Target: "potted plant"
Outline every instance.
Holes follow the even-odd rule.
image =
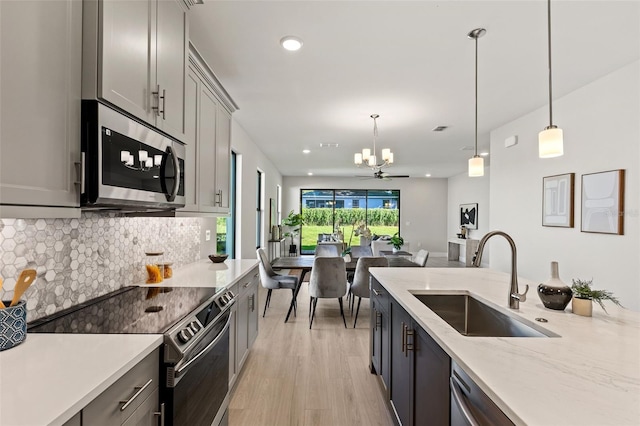
[[[289,231],[284,234],[285,238],[290,236],[291,240],[289,251],[290,254],[294,253],[297,254],[297,247],[295,243],[295,237],[300,233],[300,227],[303,223],[303,218],[302,213],[295,213],[292,209],[284,220],[282,224],[290,228]]]
[[[404,238],[400,236],[398,232],[397,231],[390,239],[388,243],[389,244],[393,245],[393,252],[395,252],[399,251],[404,244]]]
[[[618,306],[622,306],[617,298],[613,294],[612,292],[605,290],[591,290],[592,280],[588,280],[572,279],[572,284],[571,288],[573,292],[572,307],[573,313],[584,316],[592,316],[592,302],[594,301],[598,303],[608,315],[608,313],[603,303],[604,300],[609,300]]]

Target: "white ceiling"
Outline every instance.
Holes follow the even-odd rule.
[[[465,171],[473,151],[460,151],[474,144],[474,42],[465,36],[473,28],[486,27],[488,33],[479,40],[478,122],[480,151],[489,149],[489,130],[548,104],[546,1],[319,1],[208,1],[193,8],[190,19],[191,39],[241,109],[234,116],[247,133],[285,176],[301,176],[311,172],[320,176],[351,176],[364,173],[352,164],[354,153],[372,145],[373,129],[372,113],[380,114],[378,148],[389,147],[394,151],[395,164],[388,172],[419,177],[429,173],[434,177],[446,177]],[[553,97],[557,98],[640,58],[640,0],[617,1],[552,0]],[[296,53],[281,49],[279,39],[290,34],[304,39],[304,47]],[[445,132],[435,133],[430,130],[439,125],[450,126]],[[339,143],[339,148],[319,148],[320,143]],[[312,151],[307,156],[301,152],[306,147]],[[540,121],[540,131],[549,123]]]

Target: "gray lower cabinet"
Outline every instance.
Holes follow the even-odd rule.
[[[385,289],[373,278],[371,288],[372,319],[371,324],[371,365],[373,370],[380,375],[395,415],[400,425],[449,425],[450,411],[449,407],[450,401],[449,382],[451,363],[450,357],[412,318],[395,300],[387,295]]]
[[[82,421],[81,414],[79,411],[77,414],[73,416],[73,417],[63,424],[63,426],[80,426],[82,425]]]
[[[258,267],[253,269],[235,285],[233,286],[232,290],[237,296],[237,301],[234,307],[232,307],[232,317],[230,329],[231,337],[230,347],[229,382],[230,389],[232,388],[246,360],[250,350],[258,334],[258,294],[259,278]]]
[[[240,371],[248,355],[250,349],[257,336],[258,330],[258,309],[257,305],[259,277],[257,267],[249,272],[239,284],[239,291],[237,307],[236,357],[238,361],[238,371]]]
[[[157,349],[136,365],[117,381],[85,407],[82,411],[82,424],[94,426],[133,425],[157,425],[160,418],[159,393],[159,349]]]

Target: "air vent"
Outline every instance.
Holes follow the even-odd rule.
[[[448,126],[438,126],[434,128],[433,127],[432,131],[437,132],[441,132],[448,128]]]
[[[320,147],[323,148],[338,148],[339,146],[339,144],[337,143],[320,143]]]
[[[474,151],[474,146],[464,146],[459,149],[462,151]]]

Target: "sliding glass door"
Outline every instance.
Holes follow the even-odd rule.
[[[303,215],[304,221],[301,231],[301,254],[313,254],[318,241],[331,238],[341,237],[348,247],[360,245],[360,237],[355,233],[359,226],[368,227],[372,235],[378,236],[385,235],[392,235],[399,231],[400,190],[359,190],[316,189],[312,190],[301,190],[301,203],[300,210]]]

